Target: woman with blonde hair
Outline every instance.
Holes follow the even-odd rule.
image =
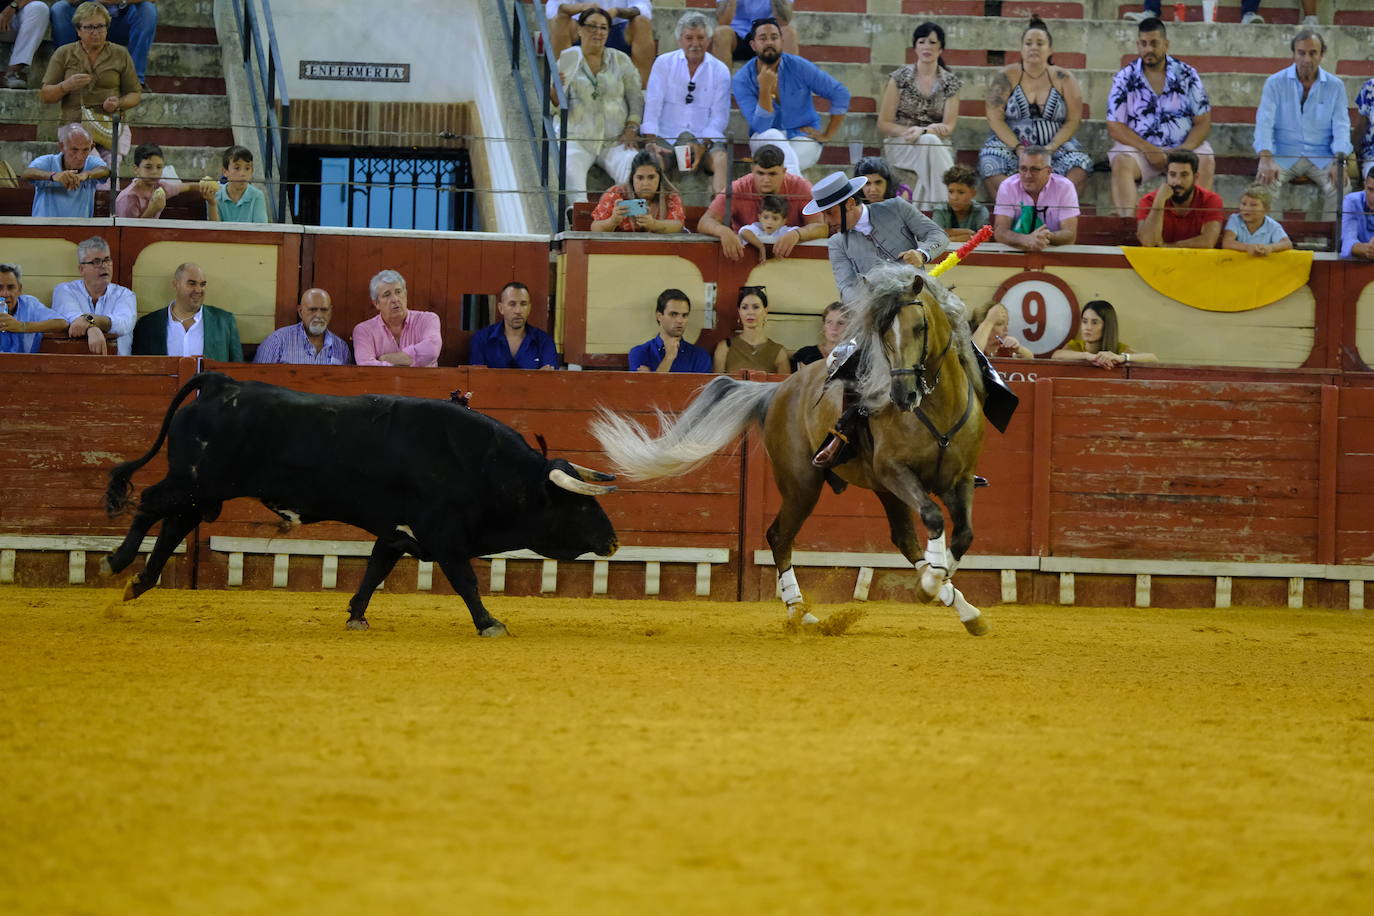
[[[821,339],[819,345],[809,345],[796,350],[791,359],[792,370],[796,371],[801,366],[826,359],[838,344],[843,341],[847,328],[847,320],[842,302],[834,301],[827,306],[822,315]]]
[[[42,102],[59,105],[59,120],[61,124],[80,123],[90,135],[102,158],[112,166],[117,158],[111,151],[118,143],[112,135],[112,116],[132,109],[141,102],[140,86],[134,63],[128,51],[107,39],[111,16],[102,4],[89,0],[79,6],[72,18],[78,40],[57,48],[48,64],[39,93]]]
[[[1034,353],[1015,338],[1009,334],[1009,312],[1001,302],[991,301],[974,310],[970,324],[973,341],[984,354],[991,358],[1034,358]]]

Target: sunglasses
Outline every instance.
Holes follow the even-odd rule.
[[[685,104],[692,104],[694,100],[694,94],[696,86],[694,81],[689,81],[687,85],[687,93],[685,97]]]

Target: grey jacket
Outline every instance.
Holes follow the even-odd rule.
[[[869,220],[872,225],[872,236],[866,236],[852,229],[831,236],[828,242],[829,257],[836,284],[844,301],[849,302],[859,293],[861,276],[873,267],[885,261],[897,261],[904,252],[915,249],[923,253],[928,263],[934,261],[949,245],[948,237],[938,226],[910,203],[899,197],[868,205]]]

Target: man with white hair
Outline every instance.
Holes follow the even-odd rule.
[[[45,306],[35,297],[23,294],[21,267],[13,264],[0,264],[0,353],[38,353],[43,333],[66,330],[66,321],[58,313]]]
[[[115,335],[118,355],[128,356],[132,351],[132,334],[137,316],[137,301],[132,290],[112,282],[113,262],[110,248],[103,238],[96,236],[79,243],[77,249],[78,279],[58,284],[54,289],[52,301],[54,309],[70,322],[68,332],[71,337],[86,337],[91,354],[107,354],[107,334]]]
[[[253,358],[255,363],[309,364],[316,365],[346,365],[352,362],[349,347],[341,338],[328,330],[332,309],[331,297],[324,289],[310,288],[302,294],[298,308],[299,322],[276,330],[260,343]]]
[[[47,4],[40,0],[12,0],[0,13],[0,32],[12,32],[14,45],[4,77],[4,87],[10,89],[28,89],[29,69],[34,55],[48,27],[50,13]]]
[[[728,174],[729,160],[724,138],[730,111],[731,78],[728,67],[706,52],[711,36],[708,20],[700,12],[690,11],[679,19],[675,31],[680,48],[658,56],[648,79],[641,132],[666,167],[678,164],[673,146],[691,147],[691,169],[704,168],[712,177],[712,193],[723,192]]]
[[[379,272],[370,280],[370,293],[377,315],[356,325],[352,335],[356,361],[359,366],[394,366],[437,367],[442,344],[440,318],[435,312],[409,310],[405,278],[396,271],[388,269]]]
[[[19,177],[34,184],[35,190],[31,216],[44,218],[63,217],[89,218],[93,216],[96,186],[111,174],[109,168],[101,158],[92,151],[92,141],[86,130],[78,123],[69,123],[58,129],[59,152],[37,156]]]

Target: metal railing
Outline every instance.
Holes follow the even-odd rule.
[[[537,2],[526,4],[513,0],[509,20],[502,16],[501,21],[511,60],[511,70],[538,168],[547,216],[555,234],[564,230],[567,210],[564,189],[566,185],[566,145],[558,140],[568,134],[568,101],[564,88],[549,64],[549,55],[537,52],[534,35],[539,36],[546,51],[552,48],[552,39],[542,5]],[[532,105],[522,64],[533,80],[536,105]],[[556,186],[550,179],[550,171],[556,171]],[[534,17],[532,25],[524,19],[527,15]]]
[[[268,194],[269,214],[274,221],[285,222],[290,211],[286,183],[287,146],[290,123],[290,104],[279,47],[268,0],[234,0],[235,19],[243,49],[243,65],[256,127],[264,161],[263,178],[272,192]]]

